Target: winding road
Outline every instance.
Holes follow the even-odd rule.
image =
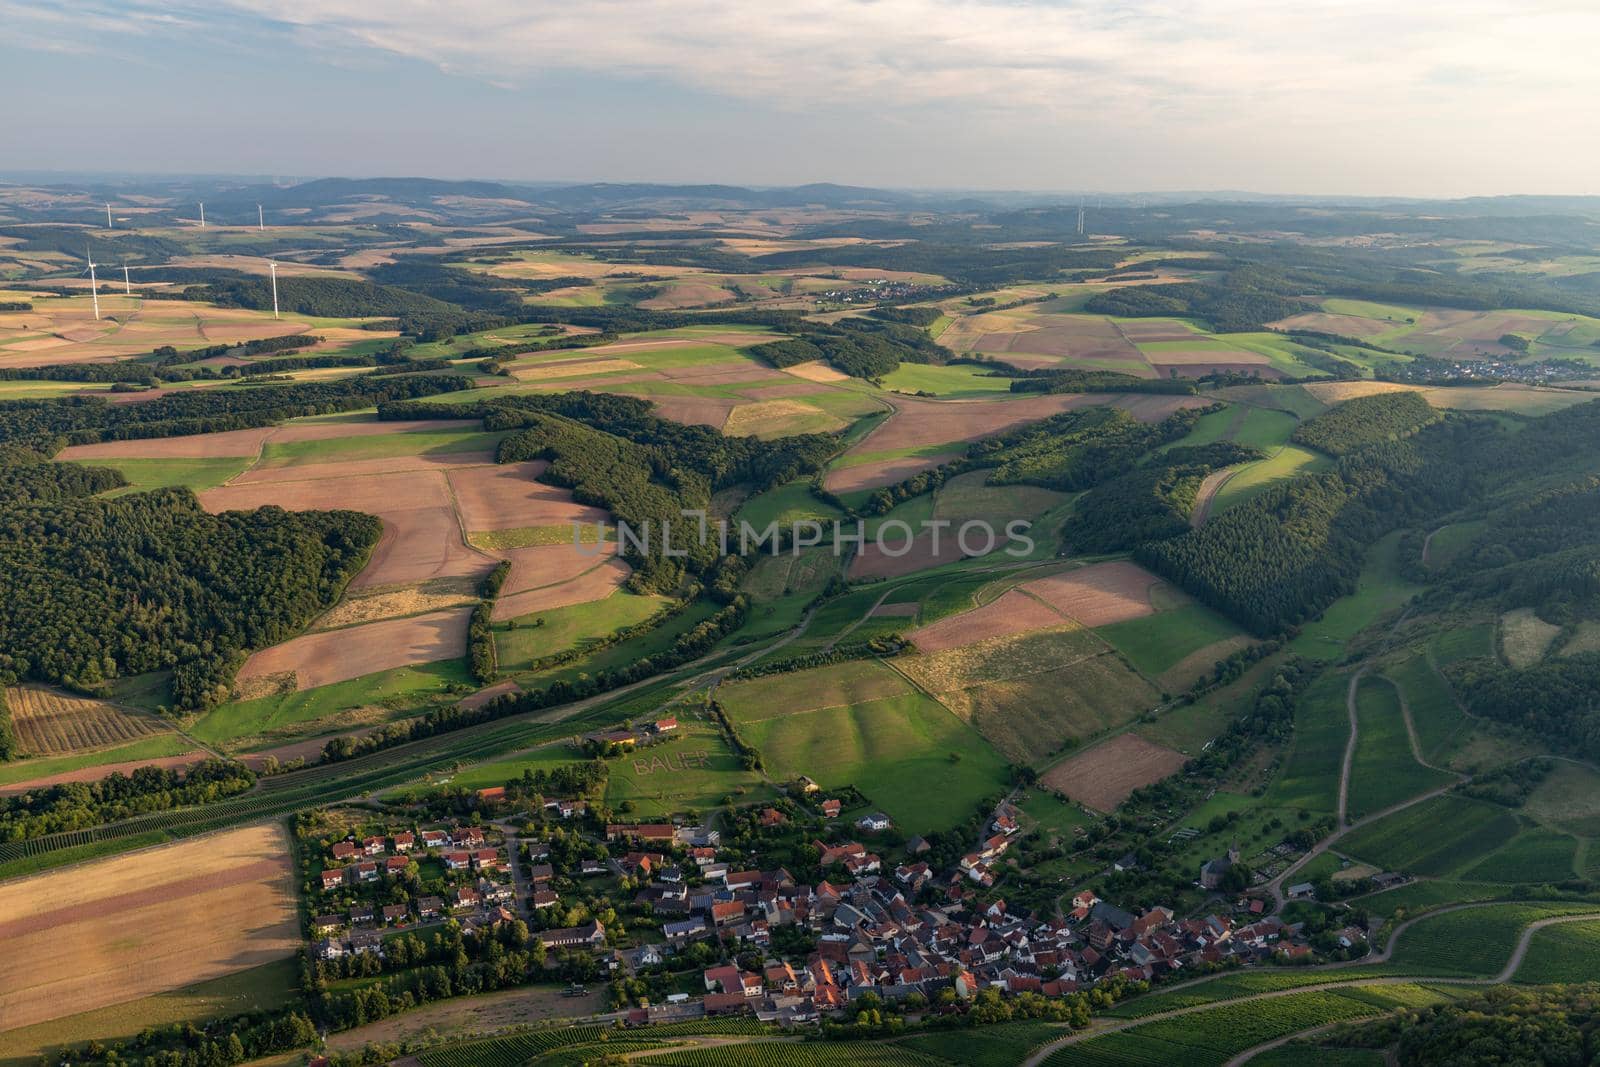
[[[1595,911],[1538,920],[1524,928],[1511,955],[1501,971],[1491,978],[1457,978],[1410,975],[1338,979],[1252,994],[1236,998],[1174,1008],[1133,1019],[1117,1020],[1066,1035],[1039,1047],[1024,1061],[1022,1067],[1037,1067],[1061,1048],[1143,1025],[1206,1011],[1226,1005],[1268,1000],[1296,994],[1357,986],[1392,985],[1424,981],[1428,983],[1469,986],[1489,986],[1507,983],[1523,963],[1533,938],[1541,929],[1557,924],[1600,919],[1600,908]],[[1417,922],[1448,912],[1495,906],[1505,902],[1482,902],[1443,907],[1406,921],[1396,926],[1383,950],[1359,960],[1327,965],[1315,969],[1333,971],[1387,962],[1402,934]],[[1293,1039],[1326,1028],[1319,1026],[1252,1047],[1228,1060],[1229,1067],[1244,1063],[1258,1054]],[[1162,987],[1161,992],[1172,991],[1214,980],[1215,976]]]

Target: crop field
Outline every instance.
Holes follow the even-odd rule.
[[[1095,564],[1027,582],[1020,588],[1085,626],[1096,627],[1149,615],[1157,609],[1153,598],[1167,590],[1161,579],[1135,564],[1123,560]]]
[[[1041,784],[1064,794],[1070,799],[1102,812],[1112,812],[1136,789],[1167,777],[1181,770],[1187,759],[1183,754],[1145,740],[1131,733],[1120,735],[1074,756],[1050,769],[1040,778]]]
[[[1513,837],[1519,831],[1518,819],[1507,810],[1488,803],[1448,794],[1402,810],[1351,833],[1339,844],[1342,852],[1390,870],[1439,877],[1459,872]]]
[[[96,780],[117,771],[126,775],[141,766],[179,767],[191,765],[207,757],[206,753],[175,732],[163,731],[123,745],[64,756],[27,758],[0,763],[0,794],[13,794],[53,784]]]
[[[0,313],[0,366],[22,368],[58,364],[103,362],[147,353],[166,344],[181,350],[319,331],[319,327],[337,323],[354,325],[363,320],[339,320],[289,316],[276,319],[268,312],[222,307],[196,301],[152,299],[102,291],[100,305],[103,318],[96,320],[89,295],[57,296],[29,293],[32,311]]]
[[[1125,656],[1142,673],[1174,691],[1181,690],[1221,659],[1250,643],[1236,625],[1200,603],[1190,601],[1175,608],[1144,617],[1096,627],[1096,633]]]
[[[1409,708],[1424,757],[1432,762],[1448,751],[1467,722],[1464,714],[1424,656],[1416,656],[1396,666],[1385,668],[1385,676],[1399,686]]]
[[[738,721],[750,722],[818,709],[840,707],[904,695],[911,688],[899,674],[874,660],[859,660],[837,665],[726,683],[718,689],[717,698]]]
[[[568,491],[536,481],[547,465],[543,461],[471,467],[451,471],[448,478],[463,524],[468,531],[486,531],[538,526],[578,523],[591,524],[605,518],[605,512],[575,503]]]
[[[972,723],[993,745],[1014,762],[1036,764],[1049,760],[1068,741],[1079,741],[1125,724],[1154,705],[1160,696],[1112,655],[1102,654],[1061,668],[939,691],[936,697],[954,713]]]
[[[0,958],[0,1015],[10,1027],[30,1025],[185,986],[292,955],[300,945],[287,843],[281,827],[269,825],[240,829],[206,839],[97,862],[89,867],[37,876],[0,885],[0,935],[8,949]]]
[[[897,658],[893,665],[928,690],[941,693],[985,682],[1002,681],[1079,666],[1106,654],[1107,648],[1090,630],[1066,625],[1022,635],[1008,635],[941,651]]]
[[[841,493],[891,484],[956,455],[966,443],[1039,420],[1062,411],[1104,404],[1123,408],[1142,421],[1155,422],[1182,408],[1203,406],[1208,402],[1199,397],[1141,394],[1034,394],[1015,399],[944,401],[898,396],[889,399],[896,412],[858,441],[824,481],[829,489]]]
[[[1367,676],[1362,679],[1357,691],[1358,740],[1351,772],[1349,803],[1350,817],[1355,819],[1366,813],[1382,810],[1413,796],[1447,784],[1454,779],[1446,772],[1432,770],[1417,763],[1412,754],[1398,694],[1394,686],[1384,680]]]
[[[1527,955],[1513,977],[1516,982],[1530,984],[1579,983],[1593,981],[1600,966],[1600,918],[1593,922],[1578,921],[1553,925],[1540,930],[1533,935]]]
[[[997,375],[985,368],[969,365],[956,364],[944,366],[906,363],[901,365],[883,379],[884,386],[891,391],[907,394],[930,393],[945,399],[961,399],[989,394],[1009,392],[1009,379]]]
[[[214,512],[278,505],[289,510],[324,510],[344,508],[375,514],[384,521],[384,532],[367,565],[352,583],[352,588],[412,584],[444,577],[476,576],[488,572],[494,562],[464,544],[448,484],[442,471],[420,471],[305,478],[302,469],[290,468],[281,473],[298,477],[231,485],[199,493],[201,505]]]
[[[21,752],[27,755],[62,755],[83,750],[104,748],[136,740],[147,735],[165,732],[168,728],[153,716],[128,711],[108,702],[81,697],[37,686],[26,686],[6,690],[4,694]]]
[[[1361,1018],[1406,1005],[1411,998],[1402,993],[1386,998],[1384,986],[1363,990],[1325,990],[1296,993],[1239,1004],[1223,1004],[1216,1008],[1166,1020],[1162,1020],[1064,1047],[1043,1062],[1050,1067],[1112,1067],[1179,1064],[1196,1067],[1220,1066],[1242,1051],[1266,1042],[1335,1021]],[[1448,998],[1436,993],[1436,1002]]]
[[[1282,773],[1271,789],[1270,795],[1275,803],[1315,811],[1334,812],[1337,807],[1338,783],[1349,732],[1346,702],[1347,677],[1329,672],[1317,678],[1297,701],[1292,747]]]
[[[890,816],[904,833],[922,833],[947,828],[965,819],[979,800],[1004,789],[1006,763],[973,729],[930,698],[914,692],[842,705],[819,705],[813,710],[787,709],[773,715],[774,707],[749,704],[748,693],[736,704],[721,693],[720,697],[746,738],[760,751],[769,775],[778,780],[808,775],[826,789],[854,785]],[[798,675],[775,676],[781,682],[792,682]],[[798,694],[807,691],[799,685],[787,692]]]
[[[304,635],[252,654],[238,674],[236,686],[245,693],[287,685],[291,676],[293,691],[314,689],[389,670],[458,658],[465,654],[467,625],[472,609],[466,605],[412,617],[386,620]]]
[[[493,617],[496,622],[533,615],[569,606],[606,599],[616,594],[631,573],[631,567],[615,555],[615,546],[597,546],[589,556],[568,545],[535,547],[507,551],[506,555],[513,563],[512,571],[493,609]]]
[[[287,958],[176,989],[0,1033],[0,1066],[21,1067],[37,1063],[50,1050],[79,1042],[88,1033],[101,1039],[124,1040],[133,1038],[146,1027],[188,1022],[199,1023],[244,1011],[270,1011],[286,1007],[293,999],[298,977],[298,961]]]
[[[907,636],[920,651],[930,654],[963,647],[1000,637],[1049,629],[1079,629],[1078,625],[1040,599],[1018,589],[1012,589],[982,607],[943,619],[910,632]]]
[[[1529,924],[1545,918],[1594,912],[1600,919],[1600,906],[1589,904],[1526,904],[1509,903],[1490,905],[1443,913],[1421,919],[1400,937],[1390,962],[1396,970],[1437,975],[1486,977],[1496,975],[1509,962],[1518,939]]]

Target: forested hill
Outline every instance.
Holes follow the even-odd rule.
[[[208,707],[222,701],[247,652],[289,638],[332,604],[368,557],[382,530],[378,519],[353,512],[288,512],[275,508],[210,515],[188,490],[169,489],[105,499],[90,495],[123,483],[117,472],[47,463],[41,454],[0,448],[0,685],[26,679],[90,689],[114,677],[171,669],[173,697],[180,708]]]

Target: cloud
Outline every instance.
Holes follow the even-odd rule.
[[[792,109],[957,106],[1016,113],[1109,108],[1133,121],[1172,113],[1202,115],[1209,108],[1246,108],[1240,118],[1292,114],[1301,107],[1354,107],[1391,115],[1444,86],[1457,106],[1500,109],[1507,85],[1593,99],[1600,82],[1592,48],[1600,36],[1600,9],[1581,3],[1474,2],[1393,4],[1392,0],[1299,4],[1253,0],[1131,0],[1125,3],[1051,3],[1004,0],[787,0],[736,4],[720,0],[580,0],[443,3],[432,0],[221,0],[234,12],[295,28],[327,50],[359,46],[429,63],[454,76],[512,88],[552,73],[671,81],[703,93],[755,100]],[[1452,78],[1442,87],[1439,71],[1493,71],[1493,79]]]
[[[611,159],[612,141],[653,144],[658,165],[681,173],[710,165],[712,139],[734,143],[752,171],[790,174],[801,160],[821,173],[936,185],[963,181],[1041,186],[1093,181],[1140,188],[1211,187],[1330,189],[1587,187],[1597,151],[1574,139],[1596,124],[1600,89],[1600,6],[1589,0],[1305,0],[514,0],[83,0],[64,11],[52,0],[0,0],[9,48],[97,49],[111,59],[182,56],[191,45],[230,49],[250,69],[272,70],[286,58],[361,72],[375,123],[393,98],[396,123],[408,119],[407,102],[434,87],[392,61],[426,64],[459,84],[460,130],[418,130],[418,145],[472,132],[474,120],[522,129],[551,146],[582,145],[589,159]],[[1520,152],[1527,145],[1559,145],[1560,169],[1548,166],[1548,152]]]

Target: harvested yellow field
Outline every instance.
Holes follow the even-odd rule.
[[[1396,383],[1376,381],[1303,382],[1301,388],[1318,400],[1330,406],[1350,399],[1378,394],[1405,391],[1419,391],[1414,387]]]
[[[558,362],[515,367],[511,372],[513,377],[523,381],[549,380],[642,369],[642,365],[626,359],[596,359]]]
[[[240,829],[6,883],[0,893],[0,1031],[22,1027],[190,985],[290,956],[301,947],[286,831],[274,824]]]
[[[735,406],[729,414],[722,428],[726,436],[746,436],[792,432],[829,432],[844,428],[844,422],[807,403],[785,399],[773,399]]]
[[[811,361],[783,368],[784,372],[808,381],[827,383],[848,381],[850,376],[821,361]]]
[[[27,754],[56,755],[114,745],[166,730],[166,726],[153,716],[129,713],[108,702],[81,697],[42,687],[25,686],[7,690],[5,695],[21,750]]]

